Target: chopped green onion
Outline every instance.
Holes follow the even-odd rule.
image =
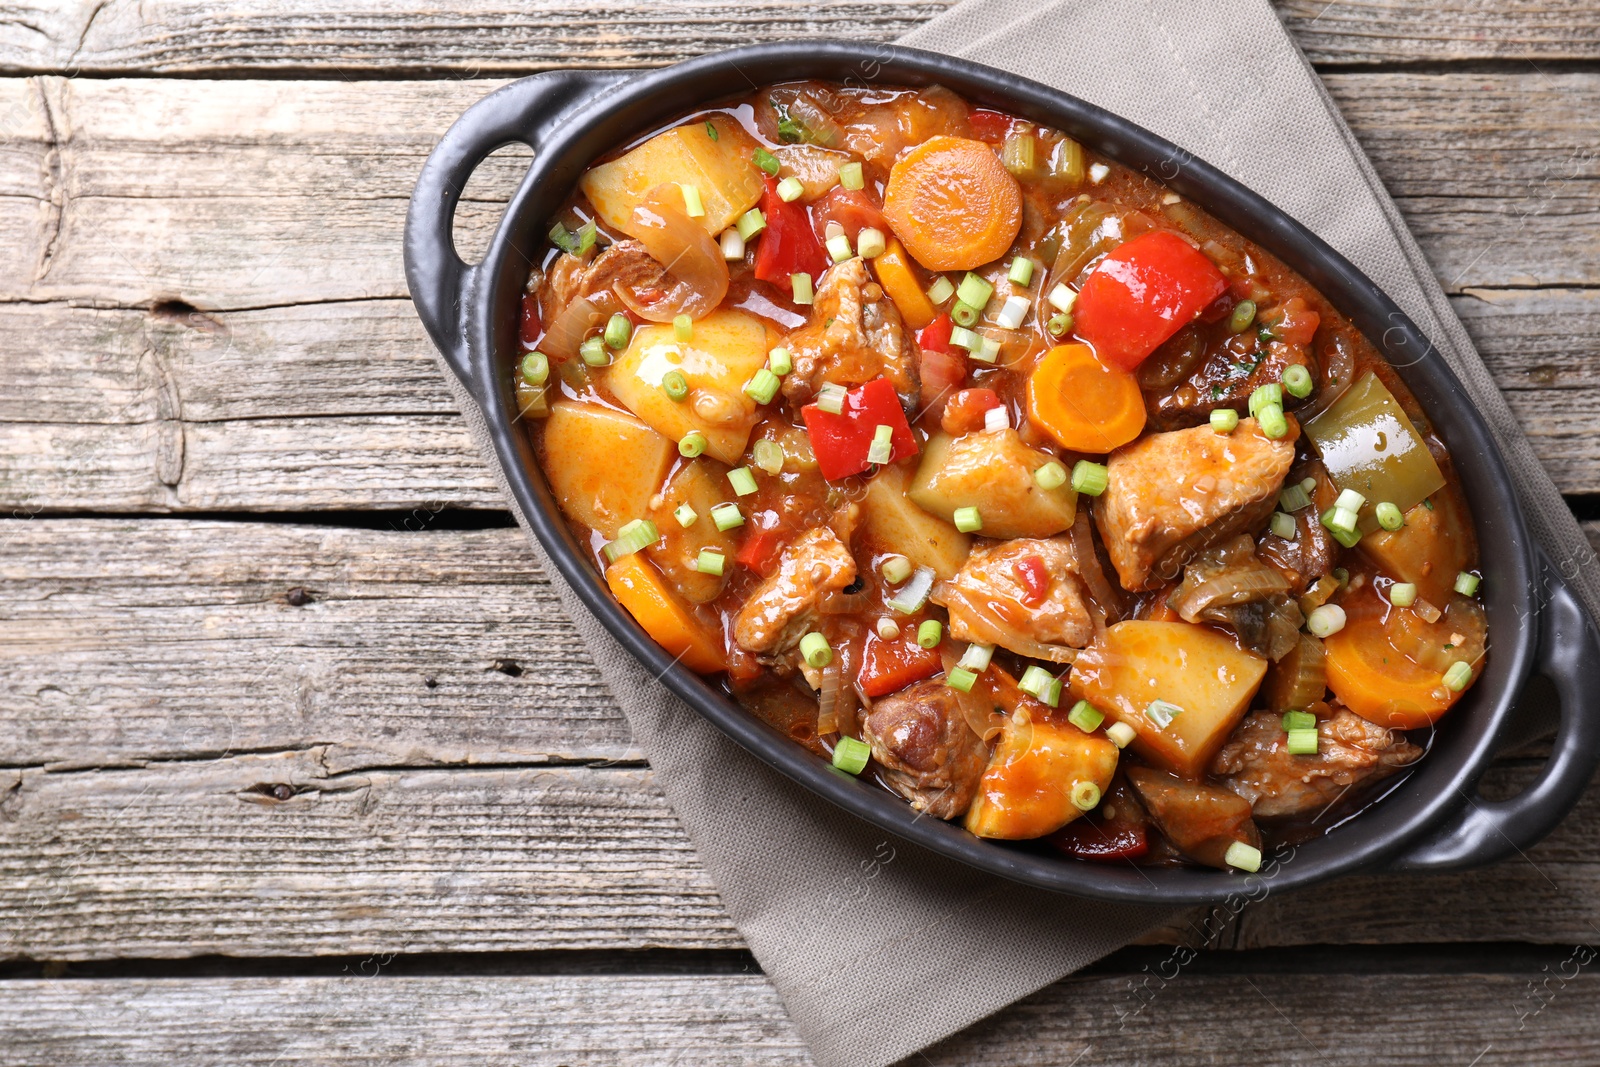
[[[1058,339],[1070,333],[1074,325],[1074,318],[1071,314],[1062,313],[1051,317],[1046,324],[1046,329],[1050,336]]]
[[[948,686],[964,693],[970,692],[977,679],[977,675],[971,671],[956,666],[948,672],[946,682]]]
[[[776,177],[782,167],[778,158],[766,148],[758,147],[753,151],[753,160],[760,169],[771,176]]]
[[[636,519],[626,524],[619,530],[617,539],[604,546],[603,552],[608,562],[612,562],[656,543],[660,538],[659,532],[654,523],[647,519]]]
[[[991,661],[994,650],[993,645],[970,644],[967,648],[958,662],[958,666],[976,672],[981,672],[987,669]]]
[[[744,525],[745,520],[740,510],[736,504],[730,502],[717,505],[711,510],[711,516],[718,531],[724,532]]]
[[[898,624],[892,618],[884,617],[879,619],[876,625],[876,632],[880,639],[885,641],[894,640],[900,636],[901,630]]]
[[[1257,306],[1253,300],[1242,300],[1234,307],[1229,320],[1229,329],[1234,333],[1240,333],[1249,327],[1256,317]]]
[[[957,300],[974,308],[981,309],[987,304],[993,292],[993,285],[977,274],[968,271],[956,290]]]
[[[633,332],[633,323],[625,313],[616,311],[608,321],[604,334],[605,345],[615,350],[620,350],[628,346]]]
[[[832,765],[837,769],[852,775],[859,775],[866,767],[871,750],[869,745],[855,738],[845,736],[839,738],[832,755]]]
[[[867,459],[870,464],[889,464],[892,454],[892,438],[893,428],[885,424],[876,424],[873,439],[869,447]]]
[[[957,325],[952,328],[951,337],[951,345],[965,349],[970,352],[976,349],[981,349],[983,338],[970,329]]]
[[[1442,682],[1446,687],[1455,692],[1462,692],[1471,681],[1472,677],[1470,665],[1464,661],[1456,661],[1450,665],[1442,677]]]
[[[696,185],[680,183],[679,187],[682,193],[685,204],[685,214],[691,218],[702,218],[706,215],[699,189]]]
[[[1389,588],[1389,598],[1391,603],[1398,607],[1410,607],[1415,603],[1417,596],[1417,586],[1412,583],[1396,583]]]
[[[1165,729],[1175,717],[1182,713],[1183,709],[1179,706],[1164,700],[1158,699],[1150,702],[1145,709],[1145,716],[1159,729]]]
[[[1059,488],[1067,482],[1067,473],[1064,467],[1060,462],[1052,460],[1035,470],[1033,476],[1035,482],[1042,490],[1051,491]]]
[[[592,337],[580,343],[580,354],[585,364],[596,367],[605,366],[610,362],[611,357],[601,337]]]
[[[1034,262],[1027,257],[1019,256],[1013,259],[1008,274],[1008,280],[1013,284],[1025,287],[1030,285],[1035,268]]]
[[[1068,719],[1072,724],[1087,733],[1091,733],[1099,729],[1105,718],[1104,714],[1086,700],[1079,700],[1074,706],[1069,714]]]
[[[1028,694],[1037,698],[1048,691],[1050,683],[1055,680],[1049,672],[1036,665],[1030,665],[1024,672],[1017,684],[1019,689]]]
[[[1315,729],[1317,724],[1315,716],[1308,712],[1301,710],[1292,710],[1282,713],[1282,729],[1286,732],[1298,729]]]
[[[1062,281],[1054,286],[1047,297],[1049,303],[1062,313],[1070,313],[1074,309],[1078,294]]]
[[[743,214],[736,222],[735,228],[741,240],[747,242],[766,228],[766,218],[759,209],[752,208]]]
[[[1344,489],[1335,500],[1335,507],[1357,512],[1365,505],[1366,499],[1362,494],[1353,489]]]
[[[980,315],[980,310],[958,299],[950,311],[951,317],[958,327],[971,327],[978,322]]]
[[[1309,496],[1316,490],[1318,480],[1314,477],[1307,477],[1299,483],[1300,489]]]
[[[953,516],[953,521],[959,531],[967,533],[981,531],[983,524],[979,509],[973,506],[969,506],[956,509]]]
[[[1108,486],[1108,468],[1104,465],[1086,460],[1080,460],[1075,463],[1071,477],[1072,487],[1076,492],[1095,497],[1103,494]]]
[[[524,381],[529,385],[538,386],[545,384],[549,375],[549,359],[544,353],[537,351],[530,351],[523,358],[521,362],[521,374]]]
[[[784,460],[784,454],[782,448],[777,442],[770,440],[758,440],[752,447],[752,459],[756,466],[769,475],[776,475],[782,471]]]
[[[791,277],[792,301],[798,305],[809,305],[813,303],[814,298],[813,281],[808,273],[795,273]]]
[[[679,440],[678,447],[679,454],[686,458],[694,458],[704,453],[709,443],[705,435],[699,431],[691,431]]]
[[[833,660],[833,651],[826,638],[819,632],[813,631],[806,634],[799,643],[799,650],[808,666],[819,669],[827,666]]]
[[[853,161],[842,165],[838,169],[838,174],[841,185],[848,190],[860,190],[864,188],[864,177],[862,163]]]
[[[1002,328],[1014,330],[1021,326],[1031,306],[1030,301],[1025,296],[1013,295],[1007,298],[995,319],[997,325]]]
[[[692,506],[687,503],[683,503],[676,508],[673,513],[675,519],[681,527],[688,528],[698,519],[698,515]]]
[[[782,346],[770,350],[768,357],[768,368],[776,375],[781,378],[792,371],[792,357],[790,351]]]
[[[882,231],[874,227],[867,227],[859,231],[857,238],[857,252],[864,259],[874,259],[884,254],[887,250],[887,237]]]
[[[1224,855],[1224,864],[1247,873],[1254,873],[1260,870],[1262,856],[1260,849],[1243,842],[1235,841],[1230,843]]]
[[[1270,439],[1280,439],[1288,433],[1288,425],[1282,409],[1278,405],[1270,404],[1263,407],[1257,416],[1258,424],[1263,434]]]
[[[595,245],[597,234],[597,223],[592,219],[582,225],[576,235],[572,234],[564,225],[558,222],[549,232],[549,237],[554,244],[568,254],[581,256]]]
[[[1107,738],[1113,742],[1120,749],[1126,748],[1137,736],[1135,729],[1126,722],[1115,722],[1106,729]]]
[[[783,178],[777,185],[776,191],[779,197],[783,202],[790,203],[796,201],[804,194],[805,188],[803,182],[795,176]]]
[[[721,250],[725,261],[734,262],[743,260],[745,253],[745,241],[736,228],[730,227],[721,234],[719,240]]]
[[[711,121],[705,121],[704,127],[708,137],[714,142],[719,141],[720,136],[718,131]]]
[[[969,353],[971,358],[977,361],[992,365],[996,362],[1000,349],[1000,343],[993,338],[980,336],[980,346]]]
[[[1101,790],[1097,783],[1087,780],[1078,780],[1073,783],[1070,795],[1073,805],[1081,811],[1090,811],[1099,805],[1102,795]]]
[[[1231,408],[1218,408],[1212,410],[1209,417],[1210,425],[1214,432],[1221,434],[1230,433],[1237,428],[1239,421],[1238,411]]]
[[[910,615],[921,611],[927,601],[935,580],[935,573],[930,567],[919,567],[886,605],[900,614]]]
[[[1292,755],[1314,755],[1318,754],[1319,737],[1318,732],[1314,727],[1307,729],[1294,729],[1287,732],[1287,751]]]
[[[1248,408],[1250,415],[1259,418],[1262,410],[1269,405],[1277,405],[1281,412],[1282,402],[1282,387],[1276,383],[1269,383],[1258,387],[1253,391],[1249,399]]]
[[[1282,377],[1283,388],[1292,396],[1296,398],[1303,398],[1309,395],[1313,388],[1313,381],[1310,373],[1303,365],[1293,364],[1286,368]]]
[[[932,649],[939,645],[942,638],[942,626],[939,621],[930,619],[922,622],[918,627],[916,639],[919,646],[926,649]]]
[[[662,387],[670,399],[681,402],[687,397],[689,390],[687,379],[680,370],[671,370],[662,376]]]
[[[1279,507],[1285,512],[1294,512],[1309,506],[1311,502],[1309,495],[1299,484],[1291,484],[1279,493]]]
[[[948,278],[941,275],[934,282],[927,291],[927,296],[931,303],[937,306],[947,301],[955,293],[955,288]]]
[[[1468,597],[1475,596],[1480,584],[1480,578],[1476,575],[1466,571],[1458,572],[1453,587],[1455,592]]]
[[[1281,511],[1273,512],[1269,525],[1271,533],[1284,540],[1295,540],[1297,535],[1297,522],[1292,516]]]
[[[694,569],[700,573],[716,576],[723,576],[725,567],[725,558],[724,553],[707,548],[701,550],[696,559]]]
[[[834,383],[825,383],[818,392],[815,403],[820,410],[828,413],[837,415],[841,413],[847,393],[844,387]]]
[[[1379,502],[1375,507],[1375,516],[1379,524],[1384,530],[1393,531],[1400,529],[1404,524],[1404,517],[1398,506],[1390,501]]]
[[[1333,507],[1322,513],[1320,523],[1329,530],[1340,544],[1347,548],[1353,548],[1360,540],[1362,535],[1355,529],[1356,519],[1355,513]]]
[[[881,565],[881,572],[885,580],[891,585],[898,585],[910,577],[913,571],[913,567],[909,559],[904,555],[891,555],[884,559]]]
[[[1320,639],[1327,638],[1343,629],[1348,619],[1344,610],[1340,605],[1324,604],[1314,609],[1306,619],[1306,628],[1311,634]]]
[[[1044,693],[1040,695],[1039,699],[1050,707],[1054,708],[1059,706],[1063,690],[1062,681],[1058,678],[1053,678]]]
[[[984,432],[998,432],[1010,428],[1009,416],[1007,410],[1002,406],[987,410],[984,415]]]
[[[842,263],[852,258],[854,254],[848,237],[844,233],[839,233],[827,238],[825,244],[828,254],[834,263]]]
[[[757,485],[753,473],[746,467],[739,467],[729,471],[727,476],[730,484],[737,496],[746,496],[757,492]]]
[[[759,404],[768,404],[773,400],[781,386],[781,381],[778,376],[766,367],[758,369],[752,377],[745,385],[743,391]]]
[[[680,314],[675,316],[673,322],[675,339],[679,342],[687,342],[693,339],[693,320],[688,314]]]

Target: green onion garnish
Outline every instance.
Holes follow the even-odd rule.
[[[991,661],[994,649],[992,645],[970,644],[958,662],[958,666],[975,672],[981,672],[987,669]]]
[[[921,567],[916,569],[911,577],[886,604],[899,614],[910,615],[922,610],[932,589],[935,578],[935,572],[929,567]]]
[[[876,424],[873,439],[869,447],[867,459],[869,463],[881,465],[889,463],[892,455],[892,438],[893,428],[885,424]]]
[[[1136,738],[1137,734],[1134,728],[1126,722],[1116,722],[1106,728],[1106,736],[1120,749],[1124,749]]]
[[[686,458],[694,458],[704,453],[709,443],[705,435],[699,431],[691,431],[679,440],[678,449],[680,455]]]
[[[832,766],[851,775],[859,775],[866,767],[871,750],[869,745],[857,739],[845,736],[839,738],[832,755]]]
[[[1310,372],[1303,365],[1293,364],[1286,368],[1282,377],[1282,384],[1285,391],[1295,398],[1303,398],[1309,395],[1314,387]]]
[[[1397,505],[1388,501],[1382,501],[1375,506],[1375,516],[1379,524],[1384,530],[1393,531],[1400,529],[1404,524],[1404,517]]]
[[[670,370],[663,375],[662,382],[662,387],[670,399],[681,402],[688,396],[689,386],[686,378],[680,370]]]
[[[801,654],[808,666],[819,669],[827,666],[833,660],[833,651],[826,638],[821,633],[813,631],[802,637],[799,646]]]
[[[604,546],[603,553],[609,563],[656,543],[660,538],[659,532],[654,523],[647,519],[636,519],[624,525],[619,531],[617,539]]]
[[[1249,399],[1248,409],[1251,416],[1259,418],[1261,410],[1270,405],[1276,405],[1281,411],[1283,390],[1277,383],[1269,383],[1258,387],[1253,391]]]
[[[757,484],[751,471],[746,467],[739,467],[729,471],[727,476],[729,482],[737,496],[746,496],[757,492]]]
[[[805,188],[803,182],[795,176],[783,178],[777,185],[777,194],[782,201],[789,203],[796,201],[804,194]]]
[[[736,228],[729,228],[721,234],[719,241],[724,260],[731,262],[741,261],[745,254],[745,243]]]
[[[891,555],[884,559],[881,565],[881,572],[885,580],[892,585],[898,585],[911,576],[913,568],[909,559],[904,555]]]
[[[1315,716],[1308,712],[1301,710],[1290,710],[1283,713],[1281,721],[1282,728],[1286,733],[1298,729],[1316,729],[1317,722]]]
[[[842,263],[852,258],[854,254],[848,237],[842,233],[837,233],[825,240],[825,246],[831,260],[835,263]]]
[[[1168,701],[1158,699],[1150,702],[1145,709],[1145,716],[1159,729],[1165,729],[1177,715],[1181,714],[1183,709],[1179,706]]]
[[[956,509],[953,516],[953,521],[959,531],[969,533],[981,530],[983,525],[979,509],[973,505]]]
[[[980,337],[981,344],[977,349],[969,351],[972,359],[988,364],[995,364],[1000,350],[1000,342],[990,337]]]
[[[959,327],[970,327],[976,324],[980,316],[980,311],[976,308],[957,299],[950,312],[952,319]]]
[[[1295,512],[1311,505],[1311,499],[1307,491],[1299,484],[1293,484],[1282,490],[1279,495],[1279,507],[1285,512]]]
[[[1247,873],[1254,873],[1259,871],[1262,859],[1261,851],[1257,848],[1243,842],[1235,841],[1228,846],[1224,856],[1224,862],[1229,866]]]
[[[1366,503],[1366,498],[1356,490],[1347,488],[1340,493],[1335,502],[1335,507],[1345,509],[1357,513]]]
[[[1212,410],[1209,417],[1210,425],[1214,432],[1221,434],[1230,433],[1238,427],[1239,419],[1237,411],[1231,408],[1218,408]]]
[[[950,341],[952,345],[966,350],[970,353],[975,350],[981,350],[984,338],[971,330],[956,324],[952,329]]]
[[[1032,696],[1038,698],[1049,689],[1049,685],[1054,679],[1050,673],[1037,665],[1030,665],[1018,681],[1018,688]]]
[[[601,337],[592,337],[580,343],[580,354],[585,364],[595,367],[605,366],[611,361],[611,357]]]
[[[1463,571],[1458,573],[1453,586],[1455,592],[1468,597],[1475,596],[1480,584],[1480,578],[1471,572]]]
[[[770,440],[759,440],[751,447],[752,460],[757,467],[769,475],[777,475],[782,471],[785,457],[782,448],[777,442]]]
[[[1049,303],[1063,313],[1071,313],[1075,305],[1078,294],[1062,281],[1052,288],[1047,297]]]
[[[698,187],[692,184],[679,183],[679,185],[685,204],[685,214],[691,218],[703,218],[706,213]]]
[[[1340,544],[1347,548],[1353,548],[1361,539],[1360,533],[1355,529],[1356,517],[1354,513],[1334,507],[1326,510],[1320,517],[1321,524],[1329,530]]]
[[[753,151],[753,160],[760,169],[769,175],[775,177],[781,169],[781,164],[778,158],[765,148],[759,147]]]
[[[947,277],[940,275],[936,279],[927,291],[928,298],[933,305],[940,305],[947,301],[955,292],[954,286]]]
[[[1073,783],[1070,794],[1073,805],[1081,811],[1091,811],[1101,802],[1101,790],[1096,782],[1085,780],[1080,780]]]
[[[621,350],[629,344],[633,331],[633,323],[626,314],[621,312],[615,312],[609,320],[604,332],[604,340],[606,345],[615,350]]]
[[[837,415],[841,413],[847,393],[843,386],[833,383],[825,383],[818,392],[815,403],[819,409],[830,414]]]
[[[1257,310],[1255,302],[1248,300],[1244,300],[1235,305],[1229,320],[1229,329],[1234,333],[1240,333],[1249,327],[1254,320]]]
[[[792,371],[792,356],[788,349],[783,347],[778,347],[771,350],[768,357],[768,368],[776,375],[781,378]]]
[[[1108,486],[1108,468],[1104,465],[1086,460],[1081,460],[1074,464],[1071,479],[1072,487],[1076,492],[1096,497],[1104,493]]]
[[[758,369],[751,379],[745,385],[743,391],[758,403],[764,405],[772,402],[781,386],[781,381],[778,376],[766,367]]]
[[[1034,262],[1027,257],[1019,256],[1014,258],[1008,272],[1008,280],[1015,285],[1026,287],[1030,285],[1035,268]]]
[[[1087,733],[1091,733],[1100,728],[1105,718],[1104,714],[1086,700],[1079,700],[1069,714],[1068,719],[1072,724]]]
[[[1059,488],[1067,482],[1067,473],[1064,467],[1060,462],[1052,460],[1035,470],[1033,476],[1035,482],[1042,490],[1051,491]]]
[[[1297,522],[1292,516],[1281,511],[1273,512],[1269,525],[1270,532],[1283,540],[1295,540],[1297,535]]]
[[[1417,586],[1412,583],[1396,583],[1389,588],[1389,598],[1391,603],[1398,607],[1410,607],[1415,603],[1417,596]]]
[[[521,373],[523,378],[529,385],[538,386],[545,384],[548,379],[549,371],[549,359],[544,353],[537,351],[530,351],[523,358],[521,365]]]
[[[687,503],[683,503],[676,508],[673,513],[675,519],[682,527],[687,528],[697,521],[698,515],[692,506]]]
[[[766,218],[759,209],[752,208],[743,214],[734,225],[741,240],[747,242],[766,228]]]
[[[970,692],[978,677],[974,672],[956,666],[947,673],[946,684],[950,687],[964,693]]]
[[[1262,408],[1257,416],[1258,424],[1263,434],[1270,439],[1280,439],[1288,433],[1288,424],[1280,406],[1273,404],[1268,404]]]
[[[1307,729],[1295,729],[1287,731],[1287,751],[1292,755],[1316,755],[1318,751],[1319,737],[1318,732],[1314,727]]]
[[[861,162],[854,161],[840,166],[838,172],[840,183],[846,190],[860,190],[864,188],[864,176]]]
[[[792,301],[798,305],[809,305],[813,303],[814,297],[813,283],[809,274],[803,273],[791,274]]]
[[[1054,708],[1059,706],[1063,690],[1063,685],[1060,678],[1053,678],[1045,692],[1040,697],[1041,701]]]
[[[1046,324],[1046,329],[1050,336],[1058,339],[1070,333],[1075,323],[1074,317],[1070,314],[1060,313],[1050,318]]]
[[[740,510],[736,504],[730,502],[717,505],[711,510],[711,516],[718,531],[724,532],[744,525],[745,520]]]
[[[968,271],[956,290],[957,300],[976,309],[982,309],[988,302],[993,292],[993,285],[977,274]]]
[[[876,625],[876,633],[881,640],[888,641],[897,639],[901,632],[899,625],[892,618],[884,617],[879,619]]]
[[[1025,296],[1013,295],[1007,297],[1001,309],[995,317],[995,324],[1003,329],[1014,330],[1020,328],[1031,306],[1029,299]]]
[[[864,259],[875,259],[887,252],[887,237],[882,231],[874,227],[866,227],[859,231],[857,238],[857,253]]]
[[[705,121],[704,127],[708,137],[715,143],[720,139],[718,131],[711,121]]]
[[[679,342],[687,342],[691,340],[693,335],[693,320],[688,314],[678,314],[673,321],[675,339]]]
[[[938,620],[924,620],[919,626],[916,637],[917,643],[921,648],[930,649],[937,647],[942,639],[942,625]]]
[[[1472,677],[1470,665],[1464,661],[1456,661],[1450,665],[1442,677],[1442,682],[1446,687],[1455,692],[1462,692],[1471,681]]]
[[[722,576],[725,568],[725,557],[723,553],[708,548],[701,550],[696,559],[694,569],[700,573],[716,576]]]
[[[1332,604],[1324,604],[1314,609],[1307,617],[1306,628],[1314,636],[1320,639],[1324,639],[1342,630],[1347,622],[1346,614],[1342,607]]]

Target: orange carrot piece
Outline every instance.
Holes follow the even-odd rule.
[[[892,228],[915,260],[930,270],[972,270],[998,258],[1010,248],[1020,229],[1022,214],[1021,191],[1014,177],[1005,169],[993,147],[980,141],[938,135],[915,147],[893,166],[885,191],[884,214]]]
[[[871,262],[879,283],[894,303],[907,327],[917,331],[927,325],[936,317],[936,311],[928,299],[910,266],[909,258],[901,243],[892,236],[887,239],[887,249]]]
[[[607,568],[605,576],[612,593],[657,643],[692,669],[700,673],[713,673],[726,669],[726,658],[719,642],[688,611],[665,586],[658,571],[639,554],[635,553],[621,558]]]
[[[1086,453],[1107,453],[1135,439],[1145,426],[1146,413],[1142,393],[1134,374],[1102,364],[1089,347],[1079,344],[1057,345],[1042,358],[1030,376],[1027,388],[1029,420],[1051,435],[1063,448]]]
[[[1439,720],[1460,695],[1443,685],[1441,675],[1410,660],[1389,641],[1381,619],[1373,617],[1353,621],[1324,641],[1328,687],[1355,713],[1372,722],[1395,729],[1417,729]]]

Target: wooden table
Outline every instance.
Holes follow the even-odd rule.
[[[807,1054],[737,934],[462,428],[406,295],[398,237],[413,176],[444,127],[500,79],[567,64],[645,66],[760,38],[890,38],[943,9],[943,0],[693,2],[276,0],[12,0],[0,14],[0,360],[0,544],[0,679],[0,1063],[809,1063]],[[1600,943],[1600,791],[1525,858],[1465,875],[1362,877],[1201,917],[1043,992],[925,1056],[929,1063],[1525,1063],[1600,1056],[1600,984],[1589,943]],[[1600,230],[1600,9],[1584,0],[1515,3],[1281,0],[1280,9],[1374,159],[1556,481],[1584,519],[1600,519]],[[464,249],[482,248],[521,161],[508,152],[476,177],[456,228]],[[1537,767],[1536,751],[1496,770],[1498,788],[1513,789]]]

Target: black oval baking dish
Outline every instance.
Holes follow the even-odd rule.
[[[1085,897],[1154,904],[1219,901],[1233,894],[1299,886],[1363,868],[1444,869],[1484,864],[1527,847],[1548,832],[1578,801],[1600,752],[1600,635],[1575,596],[1529,537],[1507,470],[1484,423],[1452,373],[1414,324],[1368,278],[1316,236],[1228,176],[1131,122],[1045,86],[966,61],[888,45],[820,42],[745,47],[646,73],[567,71],[529,77],[498,89],[468,110],[449,130],[423,167],[410,206],[405,235],[405,270],[418,313],[447,362],[480,406],[507,483],[558,570],[610,632],[678,695],[750,752],[826,799],[890,832],[972,866],[1026,884]],[[1443,722],[1426,759],[1388,794],[1353,819],[1247,876],[1212,870],[1094,864],[980,839],[953,825],[920,817],[898,797],[839,773],[668,657],[612,598],[597,570],[560,515],[535,461],[528,437],[514,422],[513,368],[520,355],[517,315],[529,264],[540,256],[547,224],[590,160],[679,114],[780,78],[908,86],[943,85],[972,100],[1057,128],[1126,165],[1150,174],[1284,260],[1337,305],[1394,363],[1452,450],[1492,575],[1482,586],[1494,647],[1482,678]],[[1516,725],[1516,704],[1536,674],[1549,679],[1560,700],[1560,722],[1549,761],[1536,781],[1514,799],[1491,802],[1476,795],[1477,780]],[[489,153],[512,142],[531,146],[535,156],[482,262],[469,267],[454,250],[451,234],[455,206],[469,176]]]

